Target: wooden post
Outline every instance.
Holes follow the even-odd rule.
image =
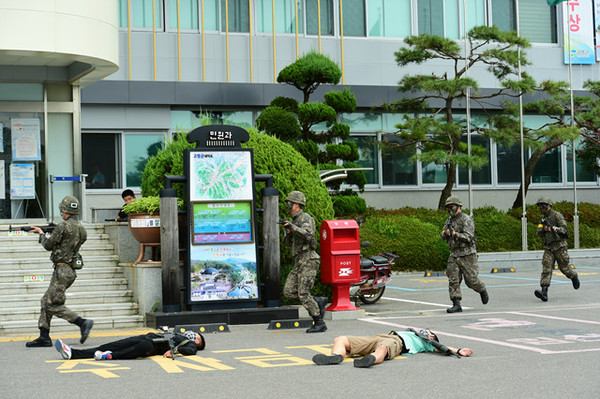
[[[167,313],[181,311],[179,275],[179,236],[178,225],[177,202],[177,191],[173,189],[164,189],[160,191],[160,224],[162,273],[162,298],[163,312]]]
[[[265,281],[265,288],[263,301],[266,307],[277,307],[281,305],[280,282],[280,238],[278,221],[279,209],[278,190],[272,187],[262,188],[263,224],[262,229],[264,246],[263,257],[263,261]]]

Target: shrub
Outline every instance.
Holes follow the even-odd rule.
[[[521,239],[521,225],[520,221],[493,207],[485,207],[474,210],[475,233],[477,242],[477,248],[478,252],[491,252],[514,251],[520,250],[522,246]]]
[[[419,270],[444,270],[449,254],[447,243],[440,238],[441,227],[435,226],[429,223],[425,223],[415,218],[401,215],[391,215],[376,217],[370,215],[361,226],[361,241],[368,241],[372,244],[363,250],[364,256],[371,256],[383,252],[392,252],[400,257],[396,259],[394,270],[406,271]]]
[[[332,198],[333,202],[333,206],[336,218],[364,213],[366,210],[366,201],[362,198],[355,195],[350,196],[344,195],[339,195]]]

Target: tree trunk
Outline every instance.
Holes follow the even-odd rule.
[[[447,168],[447,182],[442,191],[438,205],[438,209],[445,210],[445,202],[452,193],[452,189],[455,183],[456,175],[456,164],[452,163]]]
[[[516,198],[512,206],[512,209],[522,208],[523,205],[522,200],[523,197],[522,194],[524,188],[526,197],[528,189],[531,182],[531,178],[534,172],[536,165],[547,152],[563,144],[564,141],[559,139],[555,139],[547,143],[546,147],[540,150],[534,151],[529,159],[526,164],[525,169],[525,187],[521,184]]]

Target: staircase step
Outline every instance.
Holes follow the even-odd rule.
[[[70,292],[80,292],[92,289],[105,288],[109,290],[128,289],[128,284],[126,278],[115,278],[113,279],[95,279],[93,280],[77,279],[68,290]],[[49,285],[49,280],[42,282],[26,282],[4,283],[0,283],[0,291],[3,295],[28,294],[43,294],[47,289]]]
[[[46,255],[48,258],[50,255],[50,251],[45,250],[40,244],[19,246],[5,246],[3,243],[0,255],[0,259],[8,259],[17,257],[26,252],[28,256],[37,257]],[[105,251],[108,253],[114,252],[114,246],[111,244],[98,242],[100,243],[94,243],[82,246],[79,252],[80,252],[82,256],[91,255],[99,252],[100,251]]]
[[[17,269],[21,270],[40,269],[47,268],[52,270],[52,263],[49,259],[49,253],[45,253],[43,257],[24,256],[20,258],[6,259],[0,258],[0,270],[12,270]],[[106,256],[102,254],[96,255],[89,255],[82,252],[82,256],[84,261],[84,269],[89,267],[100,266],[113,266],[117,264],[119,260],[118,256],[113,253],[107,252]]]
[[[45,281],[50,281],[53,273],[53,269],[47,267],[42,269],[14,270],[0,270],[0,281],[6,283],[25,282],[25,276],[43,276]],[[107,279],[123,277],[122,269],[112,266],[105,266],[103,267],[84,267],[83,269],[77,270],[78,279]]]
[[[139,307],[137,304],[131,302],[127,303],[97,304],[77,304],[66,302],[67,306],[83,318],[89,318],[117,316],[137,315]],[[10,321],[27,320],[32,319],[37,320],[40,315],[40,306],[35,307],[23,307],[4,309],[0,310],[0,319],[4,321]]]
[[[129,290],[99,291],[93,291],[71,292],[69,289],[66,294],[67,300],[67,305],[74,304],[84,305],[91,304],[108,304],[132,302],[133,292]],[[17,306],[28,307],[39,307],[42,294],[1,295],[0,296],[0,313],[5,309]]]
[[[141,328],[144,323],[144,317],[140,315],[129,315],[125,316],[120,316],[102,317],[94,318],[94,324],[91,335],[96,331],[129,328]],[[33,320],[27,320],[0,322],[0,336],[11,336],[29,334],[36,337],[39,333],[37,319]],[[78,333],[80,328],[69,323],[62,319],[56,318],[52,320],[51,331],[51,336],[61,333]]]

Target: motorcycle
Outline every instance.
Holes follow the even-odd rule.
[[[391,270],[395,260],[398,256],[391,253],[381,253],[376,256],[367,257],[367,258],[361,256],[360,265],[361,280],[350,287],[350,297],[356,304],[359,300],[365,304],[374,304],[383,296],[386,286],[391,281]],[[361,247],[367,247],[371,244],[368,242],[362,242]]]

